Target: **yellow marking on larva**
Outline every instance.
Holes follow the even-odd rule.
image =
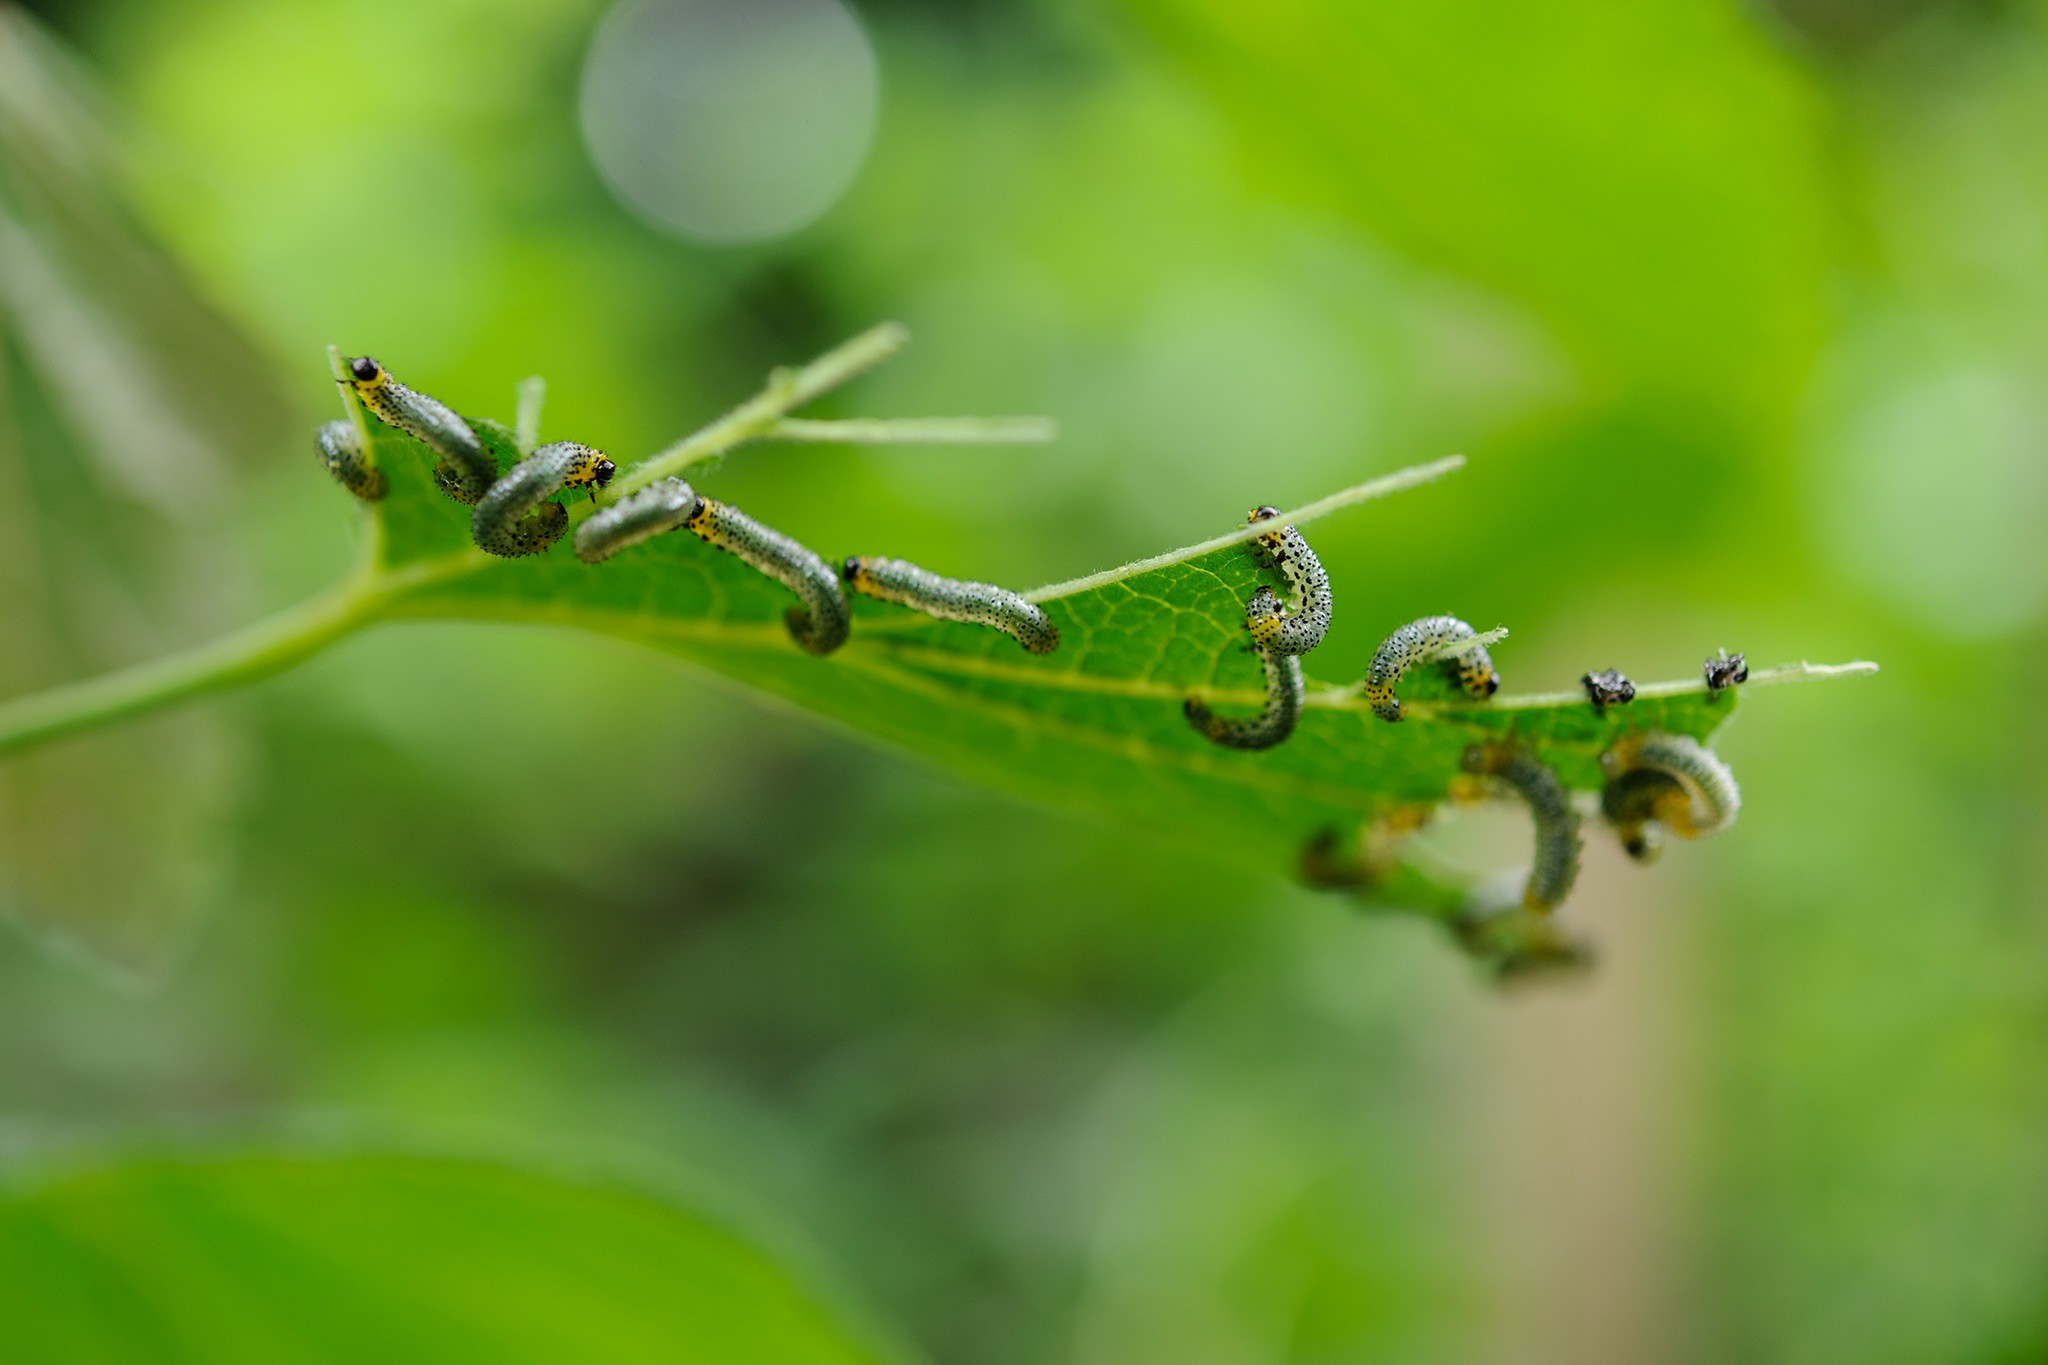
[[[757,521],[729,505],[702,497],[682,525],[705,542],[728,552],[792,590],[804,605],[787,613],[785,621],[792,636],[805,651],[819,655],[830,654],[846,641],[852,617],[839,577],[821,557],[792,538]]]
[[[450,497],[466,504],[475,504],[498,478],[498,464],[467,423],[442,403],[399,382],[374,357],[360,356],[347,361],[348,382],[364,407],[386,424],[405,432],[424,444],[439,457],[434,473],[437,485]]]
[[[1602,811],[1632,859],[1652,862],[1660,851],[1659,830],[1690,840],[1710,836],[1732,825],[1740,809],[1740,791],[1732,772],[1718,757],[1690,737],[1656,733],[1624,735],[1599,759],[1608,779],[1602,791]]]
[[[1375,714],[1386,721],[1400,721],[1403,712],[1395,690],[1403,675],[1417,665],[1445,659],[1454,672],[1460,687],[1468,696],[1481,700],[1493,697],[1500,683],[1489,654],[1471,626],[1454,616],[1434,616],[1417,619],[1399,628],[1380,643],[1360,692]]]

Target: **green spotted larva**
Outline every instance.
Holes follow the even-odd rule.
[[[680,527],[696,512],[700,498],[686,481],[672,477],[661,479],[596,512],[577,527],[573,545],[578,558],[593,565],[622,550]]]
[[[1263,610],[1255,615],[1248,609],[1248,620],[1256,647],[1292,655],[1305,655],[1323,642],[1333,615],[1333,597],[1326,571],[1302,535],[1292,526],[1279,526],[1256,537],[1251,543],[1261,560],[1279,571],[1286,578],[1292,600],[1282,610]],[[1276,519],[1279,509],[1264,505],[1249,514],[1252,523]],[[1277,594],[1262,586],[1254,597],[1262,595],[1277,602]]]
[[[1016,593],[991,584],[943,577],[906,560],[874,556],[852,556],[843,561],[842,578],[849,588],[866,596],[902,605],[941,619],[983,625],[1008,634],[1031,654],[1047,654],[1059,644],[1058,629],[1043,610]]]
[[[1305,703],[1305,684],[1299,657],[1260,649],[1266,692],[1266,704],[1255,717],[1234,718],[1218,715],[1199,699],[1189,698],[1184,703],[1184,712],[1192,727],[1218,745],[1245,750],[1263,750],[1281,743],[1293,732]]]
[[[1600,757],[1607,779],[1602,794],[1602,811],[1630,856],[1639,861],[1653,861],[1660,851],[1660,830],[1691,840],[1718,833],[1733,823],[1740,809],[1740,792],[1732,771],[1717,756],[1689,737],[1655,733],[1625,736]]]
[[[827,655],[845,642],[850,631],[850,610],[838,576],[820,556],[793,539],[757,521],[729,505],[699,495],[696,506],[680,524],[711,545],[728,552],[792,590],[804,604],[785,616],[790,633],[800,646],[812,654]]]
[[[1453,671],[1463,692],[1476,699],[1490,698],[1498,689],[1499,679],[1487,649],[1481,644],[1463,644],[1478,635],[1469,624],[1455,617],[1444,615],[1421,618],[1402,626],[1384,640],[1375,653],[1360,691],[1376,716],[1389,721],[1400,721],[1403,709],[1394,691],[1405,672],[1417,665],[1441,660]]]
[[[344,420],[332,420],[321,425],[316,432],[316,443],[322,464],[333,478],[356,497],[365,501],[378,501],[386,495],[388,484],[385,474],[367,459],[354,423]]]
[[[568,487],[603,488],[615,473],[615,464],[600,450],[572,441],[558,441],[541,446],[491,486],[475,505],[471,526],[476,543],[489,553],[509,558],[542,553],[560,537],[567,525],[567,510],[549,498]]]
[[[422,442],[439,458],[434,473],[436,482],[449,497],[466,504],[475,504],[498,478],[499,466],[469,424],[442,403],[399,382],[371,356],[357,356],[346,362],[350,386],[365,408],[381,420]]]
[[[1493,744],[1468,746],[1461,761],[1466,772],[1492,778],[1519,797],[1530,809],[1535,832],[1534,857],[1523,895],[1523,907],[1545,914],[1564,901],[1579,874],[1581,846],[1580,818],[1556,772],[1530,754],[1511,745]]]

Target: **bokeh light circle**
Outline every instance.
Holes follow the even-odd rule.
[[[601,22],[584,63],[579,100],[584,141],[605,183],[633,210],[665,232],[709,242],[757,241],[783,236],[812,222],[839,198],[858,171],[873,135],[878,76],[872,48],[857,18],[838,0],[624,0]]]

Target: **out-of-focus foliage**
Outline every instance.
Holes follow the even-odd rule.
[[[721,492],[811,543],[868,545],[1020,585],[1087,572],[1382,469],[1463,450],[1473,463],[1416,517],[1330,520],[1315,541],[1344,594],[1318,673],[1355,678],[1385,627],[1433,610],[1515,627],[1514,685],[1559,688],[1590,666],[1679,677],[1714,643],[1764,658],[1880,658],[1877,682],[1778,693],[1716,738],[1745,781],[1741,824],[1642,873],[1596,846],[1577,897],[1608,951],[1574,992],[1497,998],[1425,933],[1180,850],[984,795],[724,695],[646,653],[535,633],[425,623],[371,635],[207,718],[253,740],[229,881],[180,973],[134,997],[27,942],[0,947],[0,1137],[11,1154],[152,1126],[337,1114],[405,1138],[692,1172],[798,1227],[933,1358],[963,1362],[1454,1360],[2014,1361],[2048,1350],[2048,1086],[2037,1060],[2048,1000],[2041,522],[2048,262],[2038,245],[2048,40],[2037,4],[1902,4],[1840,41],[1820,5],[1347,6],[881,0],[860,6],[882,73],[875,145],[845,200],[794,238],[719,252],[658,239],[610,199],[576,143],[575,82],[597,3],[286,6],[106,0],[58,16],[132,124],[124,167],[148,228],[280,371],[208,392],[294,394],[293,427],[227,461],[226,502],[173,541],[245,561],[250,614],[338,576],[352,532],[303,435],[329,414],[321,345],[372,351],[465,411],[493,411],[510,375],[548,374],[551,428],[638,453],[745,390],[767,366],[900,316],[926,343],[843,399],[849,412],[1048,411],[1067,433],[1050,453],[774,450],[729,467]],[[8,400],[53,414],[34,447],[83,510],[114,505],[62,452],[83,438],[37,374]],[[1524,827],[1473,816],[1431,834],[1438,852],[1482,867],[1518,857]],[[66,573],[9,594],[9,619],[111,622],[58,600]],[[22,689],[158,650],[134,636],[105,656],[54,656]],[[191,578],[143,577],[192,611]]]
[[[415,1360],[757,1362],[763,1365],[852,1365],[884,1358],[836,1325],[818,1297],[717,1223],[695,1211],[627,1189],[592,1186],[470,1162],[413,1156],[304,1156],[150,1161],[67,1176],[0,1200],[0,1256],[11,1307],[0,1327],[0,1347],[15,1359],[119,1361]]]

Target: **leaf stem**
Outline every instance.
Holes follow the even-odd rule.
[[[1248,522],[1234,530],[1211,539],[1112,569],[1031,590],[1023,595],[1027,600],[1040,603],[1077,594],[1252,540],[1271,528],[1266,522]],[[1281,513],[1275,520],[1284,525],[1304,524],[1340,509],[1435,480],[1464,466],[1463,455],[1452,455],[1424,465],[1411,467],[1347,488],[1310,503]]]
[[[216,640],[144,664],[0,704],[0,754],[113,721],[160,709],[184,699],[269,677],[309,657],[362,623],[378,607],[383,595],[369,586],[369,580],[356,579],[320,596]]]
[[[768,440],[862,444],[924,443],[981,444],[1018,444],[1050,442],[1058,437],[1057,423],[1051,418],[1031,416],[1010,417],[957,417],[815,420],[781,418],[760,434],[760,439]]]
[[[768,432],[790,411],[892,357],[908,343],[909,333],[901,323],[887,322],[862,333],[800,368],[774,370],[760,392],[702,429],[620,473],[595,501],[602,507],[660,479],[680,474],[694,464]]]

